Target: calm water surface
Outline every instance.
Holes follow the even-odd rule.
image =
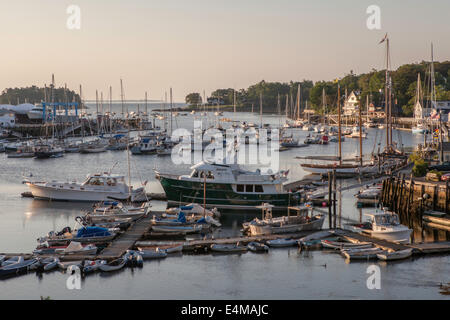
[[[447,299],[439,293],[438,283],[450,281],[450,258],[446,256],[432,256],[393,263],[372,262],[381,267],[381,290],[367,290],[367,268],[371,263],[348,263],[339,255],[325,251],[297,252],[296,248],[271,250],[269,254],[261,255],[249,253],[238,255],[184,255],[169,257],[160,261],[147,261],[142,269],[126,269],[114,275],[94,274],[83,279],[81,290],[66,290],[67,275],[58,271],[38,276],[34,273],[6,280],[0,281],[0,299],[37,299],[41,296],[48,296],[55,299],[279,299]],[[24,175],[34,174],[32,179],[83,180],[87,174],[108,170],[117,162],[113,172],[127,175],[127,159],[125,151],[109,152],[99,154],[66,154],[63,158],[43,160],[27,159],[7,159],[5,154],[0,154],[0,252],[30,252],[36,247],[36,239],[51,230],[59,230],[66,226],[75,227],[74,219],[84,209],[90,208],[90,204],[39,201],[21,197],[20,193],[28,190],[22,183]],[[154,177],[154,169],[176,173],[188,173],[189,165],[174,166],[169,159],[155,156],[131,156],[132,184],[137,185],[148,179],[147,188],[148,192],[162,192],[162,188]],[[280,153],[280,168],[290,170],[290,180],[295,181],[306,175],[295,156],[314,155],[337,155],[337,144],[331,143],[327,146],[316,145]],[[356,209],[354,195],[357,190],[342,191],[341,214],[343,223],[346,219],[359,220],[363,214],[374,209]],[[218,231],[216,236],[238,235],[243,220],[254,217],[245,213],[225,215],[222,220],[224,227]],[[383,139],[381,130],[370,129],[368,138],[364,142],[365,153],[369,153],[378,148],[378,141]],[[358,139],[348,139],[343,145],[344,155],[349,156],[358,154]],[[241,113],[236,116],[225,112],[223,117],[259,123],[259,116],[248,113]],[[173,122],[174,127],[192,128],[193,115],[176,117]],[[420,142],[424,138],[401,131],[401,140],[406,147]],[[264,115],[264,123],[284,123],[276,116]],[[151,201],[154,209],[165,209],[165,202]],[[303,139],[309,133],[296,129],[293,134]],[[393,139],[399,139],[396,131]],[[343,186],[352,181],[344,181]]]

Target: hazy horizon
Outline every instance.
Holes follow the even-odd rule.
[[[436,0],[425,3],[415,0],[405,2],[332,0],[306,1],[231,0],[227,1],[199,0],[146,1],[142,0],[99,0],[95,1],[79,0],[17,0],[13,2],[0,0],[3,27],[0,32],[3,42],[1,65],[0,89],[25,86],[49,84],[54,72],[57,88],[66,85],[76,91],[82,84],[84,100],[95,100],[95,89],[103,93],[104,99],[108,98],[110,84],[113,88],[113,100],[120,100],[120,79],[123,79],[126,100],[142,100],[147,90],[149,100],[164,100],[164,93],[173,87],[174,101],[181,102],[188,93],[197,92],[208,95],[217,88],[245,88],[262,80],[283,82],[304,80],[332,80],[352,71],[357,74],[384,69],[384,46],[377,44],[387,31],[391,40],[392,69],[401,65],[430,59],[430,42],[434,43],[434,60],[439,61],[450,60],[450,52],[448,16],[450,1]],[[381,10],[381,30],[369,30],[366,26],[367,15],[366,8],[370,5],[378,5]],[[66,12],[67,7],[73,4],[81,8],[81,25],[79,30],[69,30],[66,25],[69,16]]]

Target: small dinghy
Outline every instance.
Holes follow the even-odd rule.
[[[249,250],[253,252],[260,253],[264,253],[269,251],[269,247],[267,245],[257,242],[249,242],[247,246],[248,250]]]
[[[88,260],[87,262],[86,260],[83,269],[83,273],[88,274],[88,273],[92,273],[96,271],[100,268],[100,266],[105,264],[108,263],[104,260],[96,260],[92,261]]]
[[[386,252],[379,248],[369,248],[367,249],[359,249],[341,250],[341,254],[347,259],[351,261],[352,260],[366,260],[377,259],[377,254],[381,254]]]
[[[201,231],[202,231],[203,225],[199,224],[198,225],[196,224],[197,225],[187,226],[152,226],[152,231],[162,233],[176,233],[180,232],[189,233],[197,233]]]
[[[114,260],[108,263],[100,265],[99,268],[101,271],[106,272],[110,272],[117,271],[121,269],[126,265],[127,261],[124,257],[122,257]]]
[[[247,247],[239,245],[240,244],[212,244],[210,248],[212,249],[210,250],[214,252],[227,253],[243,253],[247,252]]]
[[[16,275],[27,272],[34,264],[39,263],[38,259],[32,258],[34,259],[24,260],[16,263],[12,263],[1,267],[0,270],[0,277],[4,277],[9,276]]]
[[[58,268],[62,270],[68,270],[69,267],[75,266],[81,269],[82,261],[69,261],[61,262],[61,260],[58,264]]]
[[[372,247],[372,243],[368,242],[353,243],[349,242],[332,241],[328,240],[322,240],[321,242],[323,247],[338,250],[346,248],[360,249],[364,248],[368,248]]]
[[[9,259],[2,262],[1,267],[3,267],[19,263],[23,263],[24,262],[24,258],[21,256],[14,256]]]
[[[296,245],[297,245],[298,241],[293,239],[276,239],[274,240],[270,240],[266,242],[270,247],[290,247]]]
[[[128,267],[142,267],[143,265],[143,258],[139,251],[129,250],[127,250],[127,252],[124,257],[126,261]]]
[[[156,251],[164,252],[168,254],[174,253],[178,253],[182,252],[183,248],[183,244],[178,245],[172,246],[158,247],[157,246]]]
[[[46,271],[50,271],[58,267],[59,261],[60,260],[56,257],[52,257],[54,258],[46,259],[44,260],[45,264],[44,262],[43,270]]]
[[[138,252],[143,259],[159,259],[166,258],[168,254],[168,253],[163,250],[146,250],[141,248],[137,248],[140,250]]]
[[[405,259],[411,257],[412,253],[412,249],[410,248],[408,249],[406,249],[393,252],[389,252],[381,254],[377,254],[378,259],[386,261],[390,261],[397,260]]]
[[[30,266],[30,270],[36,270],[40,272],[44,271],[48,271],[52,270],[57,267],[58,267],[59,262],[60,262],[58,258],[54,257],[48,257],[50,258],[40,259],[38,257],[38,263],[34,264],[35,265]]]

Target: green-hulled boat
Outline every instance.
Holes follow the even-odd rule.
[[[259,170],[253,171],[244,170],[236,164],[219,164],[202,162],[191,167],[192,171],[190,175],[179,175],[167,174],[156,172],[156,177],[160,182],[165,191],[168,200],[169,206],[175,206],[192,203],[196,203],[203,204],[205,202],[207,207],[216,207],[220,209],[243,210],[257,210],[255,207],[264,203],[269,203],[274,206],[273,210],[280,211],[286,211],[288,207],[298,205],[300,201],[300,192],[289,192],[285,190],[283,183],[287,181],[287,177],[288,171],[283,171],[273,174],[262,174]]]

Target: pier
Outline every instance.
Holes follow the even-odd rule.
[[[412,176],[408,179],[403,174],[384,179],[380,200],[382,204],[399,215],[400,222],[418,231],[412,235],[416,237],[427,238],[431,237],[436,241],[445,241],[450,240],[450,187],[449,182],[438,182],[428,181],[423,178],[413,178]]]

